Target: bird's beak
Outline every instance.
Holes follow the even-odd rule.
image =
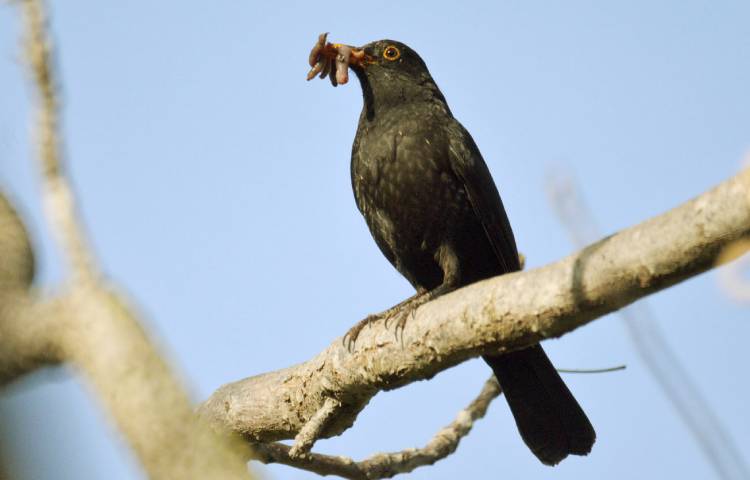
[[[348,82],[348,68],[364,68],[368,63],[372,63],[373,58],[366,54],[364,48],[358,48],[343,44],[334,44],[326,42],[327,34],[321,34],[316,44],[310,53],[309,62],[312,68],[308,74],[308,81],[320,73],[320,78],[330,77],[331,83],[335,86],[338,84],[344,84]]]
[[[351,53],[349,59],[349,65],[352,67],[360,67],[364,68],[367,64],[372,63],[373,59],[365,53],[364,48],[358,48],[352,47]]]

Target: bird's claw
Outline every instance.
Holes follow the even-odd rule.
[[[384,325],[387,331],[390,322],[395,321],[395,327],[394,334],[397,341],[399,337],[399,328],[401,332],[401,339],[402,345],[404,331],[407,321],[415,316],[416,309],[407,308],[399,310],[395,312],[389,311],[378,314],[370,315],[353,326],[344,336],[341,343],[346,347],[349,353],[353,353],[357,339],[363,329],[367,326],[377,321],[384,320]]]
[[[400,328],[401,334],[400,340],[403,347],[404,332],[407,321],[414,318],[416,313],[416,308],[412,309],[406,309],[405,311],[401,311],[392,317],[396,322],[394,331],[394,335],[397,341],[399,338],[398,334]]]
[[[349,353],[353,352],[355,347],[356,341],[363,328],[371,323],[380,319],[382,317],[379,315],[369,315],[364,319],[360,321],[351,328],[344,336],[342,340],[343,345]]]

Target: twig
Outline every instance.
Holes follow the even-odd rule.
[[[297,458],[309,451],[315,442],[320,436],[341,407],[341,403],[337,400],[331,397],[327,397],[322,406],[302,428],[295,438],[293,447],[289,451],[290,457]]]
[[[561,373],[584,374],[591,374],[606,373],[624,370],[626,369],[626,365],[620,365],[618,366],[605,368],[595,369],[569,369],[557,368],[556,370]]]
[[[47,33],[45,13],[41,0],[21,0],[26,33],[26,56],[29,61],[39,100],[38,125],[37,130],[42,183],[42,196],[50,224],[63,252],[67,257],[74,281],[84,281],[91,282],[97,275],[89,252],[91,252],[78,219],[74,197],[68,181],[64,174],[61,158],[61,143],[59,135],[59,107],[58,84],[53,66],[53,44]]]
[[[314,472],[321,475],[334,475],[351,479],[374,479],[389,478],[399,474],[408,473],[419,467],[433,464],[454,452],[462,438],[470,432],[475,421],[484,416],[490,403],[501,393],[500,386],[493,376],[485,384],[479,395],[464,409],[459,412],[455,420],[439,431],[435,435],[424,447],[396,452],[376,454],[364,460],[357,462],[348,457],[309,453],[300,458],[294,458],[290,453],[291,447],[278,443],[258,445],[256,449],[257,459],[265,463],[279,463]]]

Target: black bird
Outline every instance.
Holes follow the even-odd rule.
[[[477,146],[469,133],[453,116],[445,99],[419,55],[403,43],[382,39],[358,49],[339,45],[338,66],[345,61],[355,73],[362,87],[364,102],[351,154],[351,179],[356,202],[378,246],[389,261],[416,289],[417,295],[384,314],[402,314],[435,297],[474,282],[520,269],[519,258],[513,233],[496,186]],[[548,465],[557,464],[569,454],[584,455],[589,453],[595,440],[595,431],[539,344],[526,349],[496,356],[483,357],[495,373],[508,402],[523,440],[540,461]],[[361,324],[349,333],[355,339]],[[339,84],[346,81],[345,74],[339,77]]]

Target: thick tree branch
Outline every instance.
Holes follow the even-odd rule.
[[[560,336],[595,319],[653,293],[714,267],[719,256],[727,247],[750,235],[750,168],[699,197],[671,211],[604,239],[560,261],[534,270],[501,276],[469,286],[424,305],[406,325],[402,342],[380,323],[361,332],[355,353],[348,353],[339,338],[316,357],[302,364],[238,381],[221,387],[199,409],[203,415],[255,441],[264,442],[293,438],[331,396],[341,403],[338,418],[330,420],[322,436],[338,435],[352,424],[358,413],[378,391],[396,388],[431,376],[472,357],[526,347],[545,339]]]

